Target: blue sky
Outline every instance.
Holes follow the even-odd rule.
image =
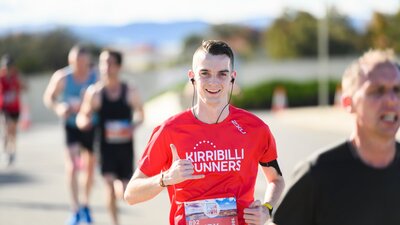
[[[170,0],[95,0],[0,0],[0,28],[10,28],[15,26],[26,25],[58,24],[69,25],[123,25],[135,22],[168,22],[182,20],[201,20],[212,23],[231,22],[262,17],[275,17],[281,14],[282,10],[286,7],[297,9],[305,10],[319,17],[323,14],[323,10],[324,4],[333,4],[344,14],[360,19],[365,20],[369,19],[371,14],[374,10],[386,13],[393,13],[397,11],[400,4],[400,0],[386,0],[382,1],[372,0],[285,0],[278,1],[274,0]]]

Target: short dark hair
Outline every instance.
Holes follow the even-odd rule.
[[[110,49],[103,49],[102,52],[106,52],[110,54],[111,56],[115,58],[116,62],[119,66],[121,66],[123,62],[123,57],[121,52],[119,51],[114,50]]]
[[[195,51],[197,52],[201,50],[207,53],[209,53],[213,55],[224,55],[228,56],[231,62],[231,67],[233,70],[234,66],[234,55],[233,51],[229,45],[225,42],[218,40],[203,40],[201,46]]]

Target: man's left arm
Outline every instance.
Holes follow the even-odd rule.
[[[264,198],[264,202],[257,200],[252,203],[249,207],[244,210],[244,216],[246,223],[256,225],[260,224],[260,225],[264,224],[271,218],[272,210],[276,205],[284,189],[285,183],[278,165],[277,161],[274,160],[268,163],[261,163],[262,167],[262,171],[267,182],[267,187]]]
[[[264,203],[268,203],[275,207],[284,189],[285,185],[285,183],[280,169],[277,160],[274,160],[266,164],[261,163],[262,167],[262,171],[265,177],[268,184],[265,194],[264,199]]]
[[[143,104],[140,94],[137,88],[133,86],[129,86],[128,96],[128,100],[131,107],[133,107],[134,111],[134,117],[136,118],[132,118],[133,120],[133,127],[135,128],[143,123],[145,116]]]

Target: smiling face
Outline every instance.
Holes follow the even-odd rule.
[[[230,59],[228,56],[223,54],[219,55],[215,55],[202,51],[198,51],[195,55],[193,61],[193,70],[189,72],[189,77],[195,79],[195,84],[198,96],[198,103],[216,107],[222,107],[228,103],[228,98],[232,83],[231,80],[236,77],[236,73],[232,71],[232,67]]]
[[[392,63],[386,62],[377,65],[365,71],[365,76],[361,78],[358,86],[351,99],[350,111],[356,116],[356,125],[358,130],[362,131],[371,136],[375,136],[389,138],[394,138],[400,125],[400,74],[398,69]]]

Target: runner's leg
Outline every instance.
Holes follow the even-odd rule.
[[[111,216],[112,222],[113,225],[118,225],[118,215],[117,204],[115,195],[114,183],[116,179],[114,175],[110,174],[104,174],[103,177],[105,181],[106,185],[107,205]]]

